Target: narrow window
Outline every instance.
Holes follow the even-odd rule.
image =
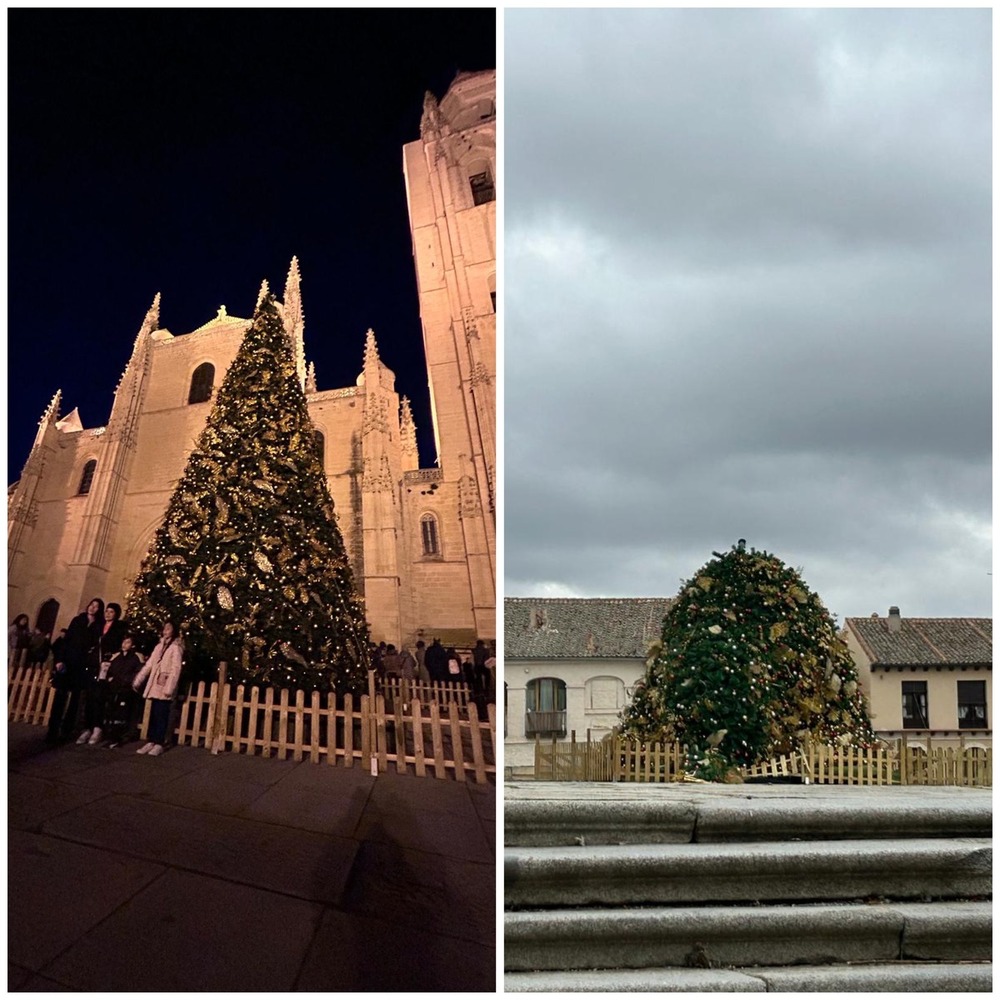
[[[958,724],[960,729],[987,729],[986,687],[985,681],[958,681]]]
[[[902,720],[904,729],[928,729],[927,683],[923,681],[902,681]]]
[[[96,469],[96,459],[91,459],[84,466],[78,490],[78,495],[86,495],[90,492]]]
[[[472,190],[474,205],[480,205],[495,201],[495,191],[493,181],[488,170],[480,173],[473,175],[468,179]]]
[[[325,438],[321,431],[315,431],[315,452],[321,468],[325,469]]]
[[[490,296],[492,307],[492,311],[496,314],[496,291],[491,291]]]
[[[436,517],[432,514],[426,514],[421,517],[420,525],[421,525],[422,548],[424,556],[439,555],[439,547]]]
[[[211,398],[214,382],[214,366],[210,363],[206,362],[197,367],[192,375],[188,403],[193,404],[204,402]]]

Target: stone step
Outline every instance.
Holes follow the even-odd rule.
[[[709,842],[964,837],[992,836],[992,793],[990,789],[923,786],[879,786],[869,787],[813,785],[778,786],[527,782],[505,787],[504,840],[510,847]]]
[[[721,968],[752,965],[774,966],[890,962],[900,960],[987,962],[991,956],[991,903],[963,902],[703,907],[686,906],[607,910],[589,909],[505,913],[505,968],[508,972],[630,968],[688,967],[706,962]]]
[[[907,899],[989,896],[991,892],[991,840],[990,839],[853,840],[822,842],[642,844],[626,846],[507,848],[504,855],[504,905],[517,907],[808,900],[847,900],[872,896]]]
[[[987,963],[927,963],[890,962],[876,965],[832,965],[785,968],[688,969],[664,968],[587,971],[507,973],[504,978],[504,992],[872,992],[992,992],[992,965]]]

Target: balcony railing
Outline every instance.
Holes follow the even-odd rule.
[[[566,732],[566,710],[560,711],[527,711],[525,719],[525,736],[539,735],[544,736],[564,736]]]

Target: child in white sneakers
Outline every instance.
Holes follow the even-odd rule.
[[[181,675],[183,652],[183,641],[174,622],[168,620],[163,626],[160,640],[133,683],[134,690],[139,691],[145,680],[144,697],[151,702],[150,720],[147,736],[148,742],[138,749],[136,753],[157,756],[164,752],[168,736],[167,732],[170,713]]]

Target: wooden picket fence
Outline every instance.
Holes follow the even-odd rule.
[[[215,753],[226,751],[289,759],[362,767],[374,774],[387,772],[391,763],[395,772],[483,783],[496,780],[496,709],[488,703],[483,720],[475,701],[455,685],[388,685],[382,691],[374,674],[369,674],[369,692],[359,696],[326,694],[229,684],[222,664],[218,679],[209,685],[202,681],[192,685],[176,706],[175,740],[179,745],[203,746]],[[48,682],[52,671],[22,668],[8,670],[8,720],[40,725],[47,724],[55,692]],[[145,738],[150,707],[147,702],[140,735]]]
[[[577,743],[574,732],[569,743],[554,741],[545,744],[537,736],[535,744],[535,779],[542,780],[584,781],[666,782],[684,780],[683,762],[688,748],[676,743],[644,743],[626,740],[616,734],[598,742]]]
[[[865,785],[948,785],[992,787],[992,749],[956,746],[932,746],[930,739],[916,744],[904,738],[872,749],[811,744],[800,751],[756,764],[741,771],[742,777],[800,777],[811,783]],[[535,778],[539,780],[586,781],[678,782],[691,779],[684,769],[687,747],[677,743],[638,743],[615,735],[598,742],[577,743],[574,733],[570,742],[535,743]]]

